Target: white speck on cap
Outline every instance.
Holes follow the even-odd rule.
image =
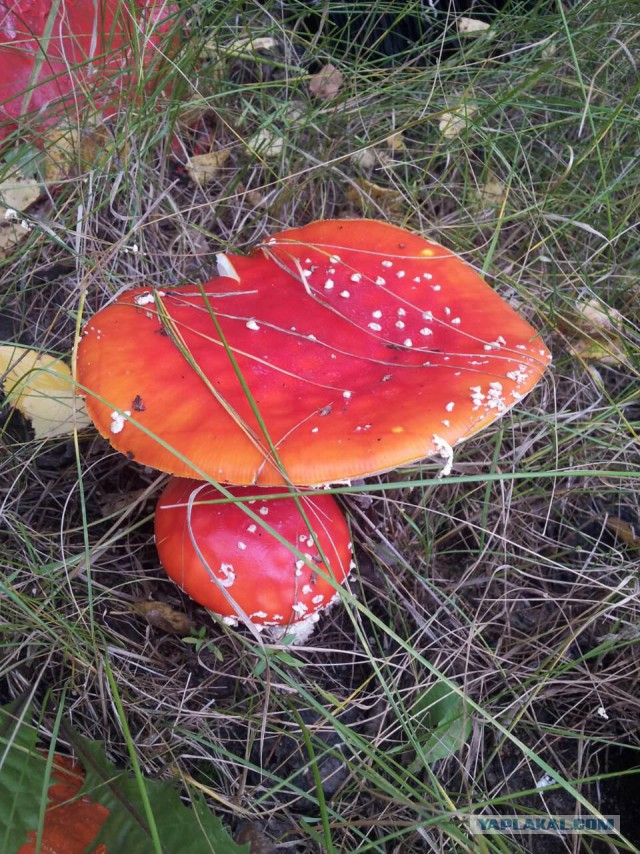
[[[393,262],[389,260],[383,260],[382,262],[382,266],[388,268],[392,267],[393,266]]]
[[[350,297],[350,292],[347,290],[345,290],[339,293],[341,297],[346,299]]]
[[[255,320],[251,320],[246,323],[246,327],[252,331],[256,331],[260,328],[258,324]]]
[[[110,416],[111,419],[110,432],[114,434],[119,434],[124,428],[127,418],[131,416],[131,411],[126,410],[122,413],[117,411],[113,411]]]
[[[219,583],[226,588],[231,587],[234,583],[236,579],[236,576],[234,568],[232,564],[222,563],[220,567],[220,571],[224,577],[218,579]]]
[[[445,465],[438,474],[438,477],[446,477],[451,473],[454,455],[452,446],[443,438],[434,433],[433,438],[433,442],[439,454],[445,461]]]
[[[334,281],[331,279],[327,279],[324,284],[324,289],[329,290],[333,289],[334,287]]]

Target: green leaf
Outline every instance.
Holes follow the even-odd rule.
[[[137,781],[127,773],[119,770],[105,757],[103,744],[82,739],[74,740],[74,746],[85,769],[86,777],[82,792],[107,807],[111,813],[93,844],[104,843],[109,851],[125,851],[129,854],[150,854],[150,835],[146,825],[143,803]],[[213,814],[200,794],[191,794],[192,809],[185,805],[171,782],[145,779],[145,786],[163,848],[166,852],[187,851],[191,854],[248,854],[248,846],[236,844],[225,830],[219,818]]]
[[[408,712],[417,728],[418,738],[421,744],[421,755],[414,763],[430,765],[438,760],[447,758],[457,752],[466,742],[470,735],[472,726],[470,716],[470,711],[464,698],[454,691],[444,681],[438,681],[425,690],[417,699]]]
[[[36,751],[37,732],[30,724],[30,714],[25,715],[25,723],[19,724],[11,706],[0,710],[0,852],[12,854],[26,841],[28,831],[37,828],[40,803],[49,783],[44,778],[46,757]],[[85,772],[85,782],[79,796],[86,795],[106,807],[110,814],[92,845],[92,850],[100,843],[104,843],[109,851],[125,851],[129,854],[150,854],[153,848],[146,822],[143,801],[137,781],[125,771],[119,770],[106,758],[103,744],[74,736],[71,741]],[[212,813],[201,794],[191,794],[191,808],[183,803],[177,790],[171,782],[144,779],[144,784],[158,830],[163,850],[169,854],[178,851],[187,851],[191,854],[248,854],[248,846],[236,844],[224,828],[219,818]]]
[[[27,841],[27,832],[38,828],[39,806],[43,795],[44,777],[46,758],[36,752],[37,733],[29,724],[20,725],[17,716],[17,704],[12,704],[0,709],[0,851],[11,854]],[[30,723],[30,716],[27,712],[27,719]]]

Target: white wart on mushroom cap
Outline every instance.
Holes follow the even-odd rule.
[[[300,485],[322,484],[369,475],[448,450],[503,415],[538,382],[551,356],[536,332],[468,265],[445,248],[394,226],[368,220],[327,220],[277,234],[246,258],[227,256],[236,277],[220,277],[201,287],[183,286],[164,293],[140,289],[130,291],[95,316],[85,330],[78,354],[78,380],[88,390],[87,409],[100,430],[116,447],[141,462],[180,475],[206,475],[226,483],[274,485],[287,481]],[[114,431],[113,413],[126,419]],[[162,440],[153,442],[137,424]]]

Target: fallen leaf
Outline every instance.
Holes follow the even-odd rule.
[[[390,214],[396,215],[401,213],[405,206],[405,200],[402,194],[396,189],[382,186],[363,178],[354,181],[352,186],[347,190],[345,195],[348,201],[363,208],[367,208],[367,203],[373,202]]]
[[[26,841],[15,854],[34,854],[38,851],[59,854],[83,851],[90,846],[94,854],[106,854],[108,846],[101,844],[94,848],[92,844],[110,814],[110,810],[87,796],[78,797],[85,778],[84,771],[78,762],[60,753],[55,753],[53,759],[53,765],[47,793],[47,805],[44,816],[41,845],[37,845],[38,829],[29,830]],[[42,750],[38,752],[43,755],[43,762],[46,756]]]
[[[335,98],[338,94],[342,86],[344,78],[339,69],[329,62],[315,74],[311,75],[309,86],[311,93],[318,98],[324,100],[329,100]]]
[[[611,367],[618,367],[623,366],[628,368],[632,367],[625,351],[621,344],[621,340],[617,336],[609,339],[601,338],[586,338],[570,343],[569,348],[573,355],[585,362],[596,362]]]
[[[573,355],[585,362],[596,362],[607,366],[632,368],[620,331],[623,326],[623,318],[620,312],[606,305],[596,298],[585,301],[578,301],[573,310],[564,318],[559,318],[559,325],[574,337],[568,344]]]
[[[401,131],[399,131],[394,133],[387,137],[385,141],[388,147],[392,151],[402,151],[406,148],[403,135]]]
[[[151,625],[168,633],[187,636],[193,633],[194,625],[185,613],[174,609],[168,603],[145,600],[139,600],[133,603],[133,610],[145,617]]]
[[[18,244],[26,235],[30,229],[30,225],[23,219],[22,214],[40,197],[40,186],[38,182],[26,176],[21,171],[16,170],[4,179],[0,186],[0,258],[6,257],[9,253],[8,251]]]
[[[631,523],[614,516],[607,516],[606,521],[607,527],[614,533],[626,544],[635,547],[640,547],[640,529]]]
[[[141,499],[148,495],[149,491],[148,487],[140,489],[127,491],[123,492],[107,493],[98,499],[99,506],[104,516],[109,516],[120,512],[132,506]]]
[[[476,36],[488,30],[490,26],[487,22],[477,19],[461,16],[463,17],[458,18],[457,25],[458,32],[460,35],[471,36]]]
[[[369,172],[377,165],[378,161],[375,151],[370,147],[357,150],[350,155],[350,159],[356,167],[365,172]]]
[[[446,139],[453,139],[466,129],[469,119],[477,112],[478,107],[471,103],[463,103],[453,110],[442,114],[439,123],[439,130]]]
[[[233,41],[228,46],[217,47],[222,53],[232,55],[246,55],[250,56],[259,51],[269,52],[273,50],[276,44],[275,38],[269,37],[260,37],[254,38],[250,37],[240,38]]]
[[[249,147],[255,151],[261,157],[267,159],[274,159],[280,156],[284,149],[284,139],[278,134],[268,129],[264,128],[255,133],[249,140]]]
[[[603,332],[614,332],[621,328],[623,321],[622,315],[617,310],[605,305],[596,298],[593,298],[587,301],[576,303],[576,323],[584,332],[600,334]]]
[[[18,222],[9,220],[4,223],[0,222],[0,259],[7,257],[9,253],[8,250],[17,245],[26,235],[29,229],[22,228]]]
[[[10,219],[11,215],[7,216],[7,211],[24,211],[40,197],[40,186],[38,182],[26,176],[20,171],[14,171],[0,183],[0,219],[5,220]]]
[[[105,164],[114,151],[114,139],[104,124],[97,124],[81,130],[68,127],[57,127],[49,131],[44,138],[45,156],[44,167],[46,184],[57,183],[66,179],[71,175],[78,174],[88,169]],[[118,153],[122,158],[127,150],[126,145],[122,144]]]
[[[480,202],[483,207],[502,204],[506,196],[506,188],[502,181],[494,175],[490,174],[483,185],[477,190],[477,196]]]
[[[91,424],[82,399],[76,394],[70,369],[66,363],[56,357],[16,345],[0,345],[0,375],[2,379],[2,387],[8,403],[30,421],[37,439],[49,438],[72,433],[76,427],[80,431]]]
[[[189,158],[186,164],[186,168],[192,181],[199,184],[204,185],[214,180],[218,175],[222,167],[228,159],[230,152],[227,148],[209,153],[194,155]]]

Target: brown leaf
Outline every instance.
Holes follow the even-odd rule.
[[[640,528],[627,521],[614,516],[608,516],[606,520],[607,527],[621,540],[626,544],[635,547],[640,547]]]
[[[149,624],[167,633],[183,636],[188,636],[193,633],[194,627],[191,621],[185,613],[174,609],[168,603],[146,600],[138,600],[133,603],[133,609],[146,618]]]
[[[99,506],[104,516],[107,516],[118,513],[132,505],[137,501],[142,498],[150,491],[147,487],[142,489],[132,490],[124,492],[107,493],[99,499]]]
[[[348,201],[359,206],[363,209],[367,207],[367,202],[372,202],[376,204],[389,214],[396,215],[403,211],[405,204],[405,199],[399,191],[393,188],[384,187],[360,177],[353,182],[355,186],[351,186],[345,194]]]
[[[330,63],[328,63],[315,74],[311,75],[309,86],[311,93],[321,100],[329,100],[336,97],[342,86],[344,78],[339,69]]]
[[[245,844],[249,843],[249,854],[276,854],[276,848],[272,843],[268,841],[259,824],[255,822],[244,822],[240,827],[236,835],[235,841],[239,844]]]

